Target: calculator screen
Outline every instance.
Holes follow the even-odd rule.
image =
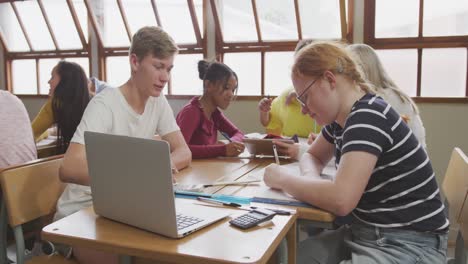
[[[254,212],[251,212],[250,215],[257,218],[264,218],[265,216],[266,215]]]

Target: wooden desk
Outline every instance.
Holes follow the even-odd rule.
[[[117,253],[121,255],[136,256],[164,262],[177,263],[266,263],[280,244],[283,238],[288,237],[288,263],[295,263],[295,224],[296,216],[275,216],[273,220],[274,224],[267,227],[260,227],[247,231],[242,231],[230,226],[227,219],[221,221],[181,239],[172,239],[100,217],[95,214],[91,207],[71,215],[47,226],[43,229],[42,238],[53,242],[67,244],[72,246],[87,247],[104,251]],[[242,214],[246,211],[221,208],[219,210],[232,210],[234,216]],[[183,202],[192,202],[187,199]]]
[[[56,155],[55,149],[56,151],[56,145],[57,137],[53,136],[48,137],[36,143],[37,152],[39,160],[41,158],[45,158],[51,156]]]

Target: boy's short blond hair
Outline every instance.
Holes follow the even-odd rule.
[[[171,36],[162,29],[158,27],[151,26],[147,26],[140,29],[133,35],[129,53],[134,54],[141,60],[150,53],[155,57],[161,59],[165,59],[172,56],[178,52],[178,48]]]

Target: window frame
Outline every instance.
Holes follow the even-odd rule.
[[[467,58],[467,70],[465,84],[465,97],[421,97],[422,55],[423,49],[434,48],[466,48],[468,53],[468,35],[458,36],[438,36],[424,37],[423,32],[424,0],[419,0],[418,37],[384,38],[375,38],[375,26],[376,4],[376,0],[367,0],[364,4],[364,42],[376,49],[417,49],[417,85],[416,89],[417,93],[417,97],[412,97],[415,102],[430,103],[468,103],[468,55]]]
[[[236,98],[250,100],[258,100],[266,96],[265,89],[265,53],[267,52],[294,51],[298,41],[303,40],[299,4],[299,0],[288,0],[294,2],[295,20],[296,20],[298,40],[278,41],[274,41],[270,40],[266,41],[262,40],[261,29],[258,14],[256,7],[256,0],[251,0],[253,10],[255,25],[257,36],[257,41],[248,41],[228,42],[224,41],[218,8],[218,2],[215,0],[210,0],[211,10],[214,18],[215,30],[215,42],[217,59],[224,62],[224,54],[229,53],[252,52],[260,52],[261,60],[261,95],[247,96],[240,95]],[[354,0],[348,0],[348,18],[349,24],[346,20],[346,0],[339,0],[340,10],[340,17],[341,39],[334,39],[344,42],[352,43],[353,39],[353,23],[352,23],[354,16]]]
[[[36,82],[37,86],[35,94],[19,94],[20,97],[36,97],[45,98],[49,95],[40,94],[39,61],[40,59],[49,58],[55,58],[62,59],[76,57],[88,57],[90,73],[92,65],[90,55],[90,47],[89,42],[86,41],[77,13],[72,0],[66,0],[67,5],[73,20],[73,22],[82,45],[83,49],[60,49],[50,22],[42,0],[36,0],[38,4],[47,27],[49,33],[54,45],[54,49],[45,51],[35,51],[32,46],[30,39],[20,16],[14,0],[9,2],[14,12],[16,18],[21,28],[21,32],[24,36],[29,47],[30,51],[13,52],[9,50],[6,39],[4,38],[3,34],[0,34],[0,38],[3,48],[5,63],[5,73],[6,89],[14,94],[14,89],[12,81],[12,63],[14,60],[29,59],[34,59],[36,62]]]
[[[257,100],[265,95],[265,53],[277,51],[294,51],[297,41],[302,40],[302,28],[300,19],[299,0],[288,0],[294,2],[295,19],[297,26],[297,40],[277,41],[263,41],[256,5],[256,0],[250,0],[252,4],[258,40],[253,42],[224,42],[217,9],[218,0],[203,0],[203,32],[201,32],[195,8],[194,0],[186,0],[189,10],[196,39],[196,44],[178,44],[180,54],[202,54],[205,59],[208,53],[208,39],[214,39],[214,52],[216,59],[223,61],[224,54],[229,52],[261,52],[261,94],[249,96],[238,96],[238,99]],[[10,52],[1,33],[0,40],[4,46],[6,87],[9,91],[14,92],[12,85],[12,61],[18,59],[36,59],[36,71],[38,76],[39,59],[48,58],[88,57],[90,74],[97,73],[97,77],[103,80],[107,80],[106,71],[106,58],[113,56],[127,56],[129,47],[105,47],[102,33],[98,25],[95,13],[91,7],[91,0],[83,0],[86,8],[88,21],[88,41],[87,43],[75,9],[71,0],[66,0],[83,47],[83,49],[75,50],[63,50],[59,49],[42,2],[44,0],[37,0],[56,48],[52,51],[34,51],[17,11],[15,13],[30,48],[27,52]],[[338,0],[340,5],[341,41],[352,42],[354,6],[354,0],[348,0],[348,24],[346,20],[346,0]],[[122,0],[115,0],[124,25],[127,36],[131,40],[131,32]],[[168,83],[167,99],[189,99],[194,95],[172,95],[172,82]],[[157,0],[150,0],[157,25],[161,27],[161,20],[158,10]],[[39,78],[37,84],[37,94],[23,95],[19,96],[32,96],[47,97],[39,93]],[[208,16],[212,18],[213,24],[207,25]],[[96,51],[96,58],[91,58],[92,50]],[[214,31],[206,30],[209,25]],[[93,65],[97,65],[97,69],[93,69]],[[15,6],[14,1],[9,4]],[[93,30],[96,34],[91,34]]]

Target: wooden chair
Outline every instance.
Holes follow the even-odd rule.
[[[63,156],[59,155],[44,159],[39,159],[22,165],[6,168],[0,171],[0,181],[3,194],[1,213],[0,217],[2,222],[1,229],[1,240],[6,247],[6,220],[13,230],[16,244],[17,260],[17,264],[23,264],[25,259],[24,253],[25,249],[23,230],[22,225],[35,219],[51,215],[55,211],[56,203],[64,188],[64,184],[59,180],[58,170]],[[75,261],[69,260],[57,255],[51,256],[40,256],[34,257],[27,263],[49,263],[53,264],[57,263],[76,263]],[[0,262],[6,261],[5,248],[0,248],[2,253]]]
[[[462,226],[466,226],[468,221],[467,216],[468,209],[465,209],[468,205],[464,204],[466,200],[468,192],[468,157],[464,154],[462,150],[458,148],[454,148],[447,169],[443,183],[442,188],[449,206],[449,218],[451,226],[449,231],[457,233],[457,240],[455,246],[455,259],[453,263],[460,263],[466,264],[466,258],[467,252],[463,245],[468,243],[464,243],[468,238],[468,237],[463,237],[460,228]]]

